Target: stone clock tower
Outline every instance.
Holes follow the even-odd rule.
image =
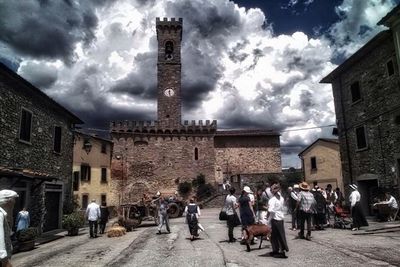
[[[156,23],[158,46],[158,61],[157,65],[158,93],[158,110],[157,112],[159,125],[160,123],[162,127],[173,128],[179,128],[181,124],[181,51],[182,29],[182,17],[177,20],[172,17],[170,21],[165,17],[162,21],[157,17]]]

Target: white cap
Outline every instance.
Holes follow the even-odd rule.
[[[11,199],[19,197],[19,196],[16,192],[12,190],[4,189],[5,190],[0,190],[0,204],[2,204],[6,203]]]
[[[293,188],[295,189],[299,189],[299,185],[298,184],[294,184]]]
[[[156,196],[160,196],[162,194],[158,191],[156,194]]]

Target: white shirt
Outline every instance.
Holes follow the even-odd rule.
[[[86,215],[89,221],[97,221],[100,217],[100,209],[99,205],[94,202],[93,202],[89,204],[86,210]]]
[[[299,201],[298,194],[296,191],[292,191],[290,195],[292,196],[290,197],[296,201]]]
[[[226,214],[229,215],[233,215],[234,213],[235,207],[237,200],[235,196],[233,195],[229,195],[226,197],[225,204]]]
[[[3,259],[7,257],[7,254],[5,240],[5,234],[4,227],[5,219],[7,216],[7,214],[5,210],[0,207],[0,259]]]
[[[271,191],[271,188],[269,187],[268,186],[265,190],[266,193],[269,199],[270,199],[274,196],[273,195]]]
[[[351,207],[354,207],[357,201],[358,202],[359,202],[361,198],[361,197],[360,193],[356,190],[355,190],[350,194],[349,199],[351,203]]]
[[[270,218],[276,220],[283,220],[284,218],[284,199],[281,195],[279,200],[276,196],[275,196],[271,198],[268,203],[268,211],[270,214]]]
[[[392,196],[390,196],[390,199],[386,202],[390,208],[397,209],[398,209],[398,205],[396,199]]]

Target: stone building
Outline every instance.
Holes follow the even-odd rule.
[[[84,133],[79,131],[74,131],[74,138],[73,163],[73,187],[74,199],[81,209],[85,209],[92,199],[95,199],[97,204],[107,203],[109,197],[111,178],[111,161],[113,145],[111,141],[94,135]]]
[[[343,190],[343,181],[341,163],[339,144],[339,140],[335,139],[319,138],[299,153],[299,157],[300,157],[304,174],[304,180],[311,185],[316,181],[319,187],[324,188],[329,184],[331,184],[333,189],[339,187],[342,192]]]
[[[61,221],[64,203],[69,203],[72,198],[72,188],[71,179],[73,144],[73,136],[72,132],[74,125],[83,123],[80,119],[21,77],[0,63],[0,117],[1,121],[0,134],[1,151],[0,156],[0,189],[11,189],[18,192],[19,196],[14,211],[14,215],[25,205],[31,214],[31,225],[37,227],[43,232],[61,227]]]
[[[112,167],[113,191],[118,195],[119,203],[136,199],[141,197],[143,193],[153,194],[158,191],[171,193],[176,191],[179,183],[186,181],[191,181],[200,174],[204,175],[207,183],[215,185],[222,182],[224,178],[244,171],[249,172],[281,172],[279,134],[269,131],[237,131],[231,130],[217,131],[217,121],[182,121],[181,54],[182,29],[183,23],[182,19],[161,20],[157,18],[156,23],[158,50],[157,77],[158,81],[157,104],[157,121],[133,121],[111,122],[110,127],[111,136],[114,143],[114,152],[112,160]]]
[[[390,28],[379,33],[343,63],[324,78],[320,82],[332,84],[339,136],[345,190],[349,190],[348,185],[352,183],[358,184],[362,197],[362,205],[365,212],[370,212],[370,205],[377,193],[382,190],[390,191],[399,198],[400,156],[400,107],[399,103],[400,95],[399,63],[400,43],[400,6],[397,6],[378,23]]]

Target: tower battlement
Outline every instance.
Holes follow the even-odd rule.
[[[156,26],[182,26],[183,20],[182,18],[178,18],[178,20],[175,18],[171,18],[169,21],[168,18],[164,17],[162,21],[158,16],[156,19]]]
[[[114,121],[110,123],[110,133],[132,133],[155,134],[184,134],[207,133],[215,133],[217,129],[217,121],[215,120],[212,121],[208,120],[205,121],[201,120],[198,121],[194,120],[189,121],[185,119],[184,123],[177,127],[172,128],[170,127],[165,127],[161,122],[157,121]]]

